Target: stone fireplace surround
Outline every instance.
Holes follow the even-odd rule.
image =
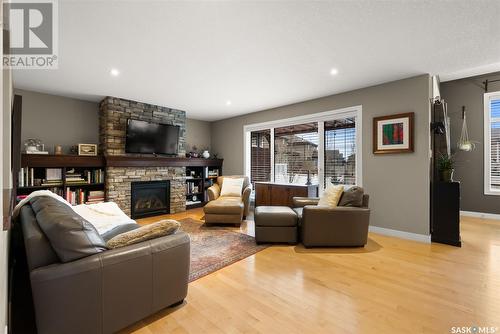
[[[184,111],[113,97],[106,97],[99,104],[99,151],[106,156],[121,156],[140,157],[140,154],[125,154],[125,145],[127,118],[135,119],[165,124],[178,125],[180,129],[178,153],[181,157],[185,155],[185,139],[186,115]],[[131,183],[138,181],[151,181],[170,180],[170,213],[185,211],[185,167],[165,167],[158,163],[158,166],[106,167],[106,182],[105,187],[107,200],[115,202],[127,215],[131,215]]]

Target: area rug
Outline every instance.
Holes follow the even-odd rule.
[[[215,226],[207,226],[200,221],[190,218],[185,218],[178,221],[182,224],[180,229],[188,233],[191,239],[191,267],[190,271],[189,282],[193,281],[254,254],[268,247],[265,245],[256,245],[254,237],[228,229],[227,227]]]

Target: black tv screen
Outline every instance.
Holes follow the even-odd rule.
[[[160,154],[171,155],[176,155],[178,151],[179,126],[169,125],[129,119],[127,122],[126,143],[126,153]]]

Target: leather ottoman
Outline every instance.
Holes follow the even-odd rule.
[[[273,242],[280,243],[289,243],[296,244],[298,239],[297,217],[296,213],[291,208],[284,206],[256,206],[254,217],[255,221],[255,237],[257,243],[269,243]]]

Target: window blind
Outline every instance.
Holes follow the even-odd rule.
[[[277,128],[274,129],[274,173],[276,182],[299,184],[306,184],[309,179],[312,184],[318,183],[318,143],[319,139],[317,122],[309,123]]]
[[[490,164],[490,179],[489,181],[490,189],[496,191],[500,191],[500,99],[492,99],[490,103],[490,162],[486,162]]]
[[[267,130],[257,131],[251,132],[251,159],[250,164],[251,180],[253,186],[255,182],[265,182],[270,181],[271,168],[270,149],[270,131],[268,128]]]
[[[328,183],[339,184],[352,185],[356,184],[356,125],[355,118],[347,118],[324,122],[325,151],[324,166],[324,176],[325,188]]]

